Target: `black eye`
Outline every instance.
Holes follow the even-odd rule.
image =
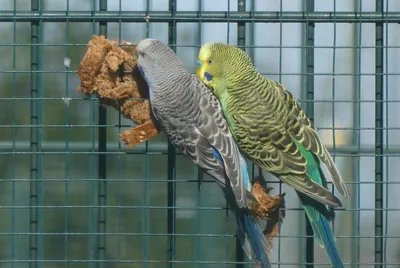
[[[208,61],[208,64],[212,64],[213,62],[212,58],[211,60],[210,58]]]

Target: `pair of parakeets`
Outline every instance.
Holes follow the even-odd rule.
[[[332,264],[335,268],[344,266],[337,250],[330,222],[334,216],[331,208],[341,207],[341,202],[327,188],[327,182],[321,167],[321,161],[327,168],[327,173],[340,193],[346,198],[350,195],[329,153],[318,137],[317,132],[295,98],[281,84],[263,77],[255,69],[250,59],[245,52],[236,47],[220,43],[207,43],[201,47],[198,57],[196,75],[189,73],[183,63],[167,45],[155,39],[144,39],[136,47],[139,68],[148,85],[152,112],[155,118],[172,143],[195,164],[216,179],[236,217],[237,234],[244,250],[250,259],[256,259],[263,268],[271,267],[267,254],[269,247],[262,231],[250,214],[247,203],[254,198],[251,193],[251,185],[244,156],[252,161],[295,189],[301,201],[312,226],[315,237],[320,245],[325,248]]]

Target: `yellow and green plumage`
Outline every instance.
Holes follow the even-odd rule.
[[[321,162],[325,165],[329,176],[337,189],[344,197],[348,198],[349,194],[343,181],[326,147],[322,144],[312,123],[306,115],[293,95],[277,82],[267,79],[257,72],[247,54],[239,48],[221,43],[207,43],[199,50],[198,63],[196,74],[200,80],[208,86],[220,100],[223,111],[235,140],[241,149],[251,161],[278,177],[282,181],[293,187],[297,192],[312,226],[316,238],[321,246],[325,247],[327,252],[334,267],[344,267],[337,250],[329,221],[333,218],[333,212],[326,206],[335,207],[341,206],[341,201],[328,190],[325,176],[321,168]]]

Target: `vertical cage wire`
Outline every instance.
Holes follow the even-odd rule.
[[[150,177],[148,176],[149,170],[149,156],[146,153],[144,161],[144,175],[147,180],[143,183],[142,192],[143,190],[142,199],[142,204],[147,204],[149,201],[149,191],[147,179]],[[150,248],[149,245],[149,238],[147,235],[143,235],[142,240],[142,257],[144,261],[143,266],[145,268],[149,267],[149,255],[148,253]],[[143,209],[142,214],[143,222],[141,230],[144,234],[148,234],[149,214],[149,209]],[[146,21],[146,38],[150,37],[150,25],[149,21]],[[150,12],[150,0],[146,0],[146,12]],[[147,153],[148,142],[146,142],[146,151]]]
[[[107,177],[107,128],[104,126],[107,125],[107,108],[101,104],[98,109],[98,122],[99,126],[98,133],[98,144],[99,149],[98,162],[98,203],[97,228],[97,259],[103,261],[99,263],[98,267],[102,268],[106,268],[105,260],[107,259],[106,252],[106,217],[107,195],[107,185],[106,181]],[[99,24],[99,35],[107,36],[107,22],[102,20]],[[99,0],[99,11],[107,11],[107,0]]]
[[[122,191],[121,172],[122,166],[121,164],[122,158],[119,153],[117,156],[117,178],[118,182],[117,191],[117,203],[118,207],[117,214],[117,220],[116,227],[118,235],[117,248],[117,259],[121,259],[122,255],[121,250],[122,252],[122,234],[123,232],[121,227],[122,205]],[[118,23],[118,40],[120,44],[122,40],[122,24],[120,20]],[[118,111],[118,132],[121,133],[122,131],[122,116],[120,111]],[[122,0],[118,0],[119,13],[122,11]],[[121,140],[118,143],[118,152],[122,151]],[[142,251],[147,248],[147,240],[143,244]],[[143,258],[146,262],[147,256],[143,253]],[[120,261],[117,265],[118,268],[122,267]],[[146,234],[146,228],[144,231],[142,227],[141,231]],[[144,268],[147,268],[147,262],[144,263]],[[142,216],[146,222],[146,217],[142,215]],[[144,189],[144,193],[146,193],[146,189]],[[148,225],[143,225],[146,226]]]
[[[237,46],[241,48],[241,49],[245,51],[246,47],[246,24],[245,22],[241,23],[240,21],[237,26]],[[238,268],[243,268],[245,264],[241,264],[244,262],[244,252],[241,246],[240,240],[236,237],[236,261],[238,262],[236,266]],[[239,12],[247,10],[246,9],[246,1],[244,0],[238,0],[238,10]],[[228,32],[228,36],[229,34],[229,27],[227,31]],[[228,37],[228,42],[229,40],[229,36]],[[229,21],[228,24],[229,26]]]
[[[375,183],[376,181],[375,188],[375,267],[378,268],[383,267],[383,211],[384,207],[383,198],[383,157],[384,153],[383,136],[384,132],[383,129],[384,125],[383,110],[384,93],[383,84],[384,66],[383,62],[384,56],[383,42],[384,24],[383,22],[377,22],[375,28],[375,103]],[[381,13],[384,17],[384,0],[376,0],[376,11]]]
[[[98,132],[97,128],[93,127],[90,132],[90,138],[91,142],[90,151],[92,153],[90,159],[90,177],[92,182],[90,184],[90,199],[89,203],[91,206],[89,214],[89,230],[95,230],[99,227],[96,224],[96,209],[98,212],[99,208],[95,208],[97,204],[96,195],[96,188],[98,176],[98,160],[99,155],[96,155],[97,147],[96,140],[97,136],[96,133]],[[97,258],[97,236],[95,232],[91,232],[89,240],[89,250],[88,254],[89,266],[91,268],[97,267],[97,263],[95,261]],[[90,112],[91,110],[90,118],[92,122],[99,122],[98,111],[98,106],[99,102],[94,97],[90,99]],[[94,19],[92,22],[92,34],[97,34],[97,23]],[[97,7],[97,0],[92,0],[92,11],[95,11]],[[104,143],[104,141],[101,142]]]
[[[385,67],[384,69],[386,74],[385,77],[385,98],[384,96],[385,102],[385,125],[386,129],[385,134],[385,140],[386,144],[385,149],[387,152],[389,148],[389,96],[388,92],[389,90],[389,81],[387,73],[389,73],[389,63],[388,65],[389,57],[389,48],[388,50],[389,44],[389,24],[386,24],[384,36],[385,36],[385,42],[384,44],[386,48],[384,51],[385,57],[384,61],[385,63]],[[385,215],[384,224],[385,222],[384,231],[383,252],[383,256],[382,260],[383,264],[386,264],[387,253],[388,233],[389,221],[388,223],[389,217],[389,167],[390,163],[389,158],[386,154],[385,161],[386,165],[385,172],[385,185],[381,185],[385,187]],[[385,0],[385,8],[386,14],[389,10],[389,0]]]
[[[336,0],[334,0],[333,3],[333,18],[334,20],[333,25],[333,29],[332,60],[332,116],[332,142],[333,150],[332,148],[333,156],[333,161],[337,160],[336,159],[336,140],[335,136],[336,132],[335,111],[336,85],[335,81],[336,75],[336,55],[337,49],[336,51],[337,43],[337,24],[335,20],[336,14]],[[333,188],[332,186],[332,192],[334,195],[335,190],[334,186]],[[334,220],[332,223],[332,227],[334,230]]]
[[[38,174],[39,168],[39,128],[37,127],[39,124],[39,109],[38,104],[40,95],[39,94],[39,46],[34,46],[40,43],[40,23],[36,21],[37,22],[31,22],[31,62],[30,85],[30,95],[31,99],[30,104],[30,123],[32,127],[30,129],[30,194],[30,236],[29,234],[30,244],[29,248],[30,252],[29,257],[31,261],[29,264],[31,268],[37,268],[38,266],[37,259],[38,261],[38,231],[39,233],[38,224],[38,182],[39,178]],[[40,5],[39,0],[31,0],[31,10],[37,13],[40,9]]]
[[[283,48],[282,50],[283,44],[283,24],[282,20],[279,23],[279,73],[278,77],[279,79],[279,83],[282,83],[282,68],[283,64],[282,60],[283,56]],[[281,261],[281,238],[279,235],[278,240],[278,267],[282,266],[281,265],[280,263]],[[281,16],[280,14],[281,20],[282,18],[283,4],[283,1],[280,1],[280,8]],[[279,194],[282,194],[282,183],[283,182],[279,181]],[[279,209],[279,213],[278,217],[281,217],[281,209]],[[281,228],[281,223],[279,223],[279,232]]]
[[[305,60],[306,70],[306,100],[308,101],[305,107],[306,112],[312,123],[314,119],[314,103],[313,105],[314,97],[314,39],[314,32],[315,24],[312,22],[308,22],[306,26],[306,56]],[[312,268],[314,261],[314,236],[312,228],[310,222],[305,214],[306,226],[306,260],[305,258],[307,268]],[[314,12],[315,7],[314,0],[306,0],[306,12]]]
[[[240,242],[236,236],[235,244],[236,256],[236,268],[244,268],[244,253],[241,247]],[[227,10],[226,31],[227,32],[226,39],[226,43],[230,45],[230,33],[231,25],[230,21],[231,7],[231,2],[228,0],[226,2],[227,6]],[[230,206],[227,200],[225,200],[225,222],[226,234],[229,235],[228,231],[229,221],[230,210]],[[228,256],[228,241],[229,237],[226,237],[225,258],[226,260]],[[238,10],[244,8],[239,6],[244,3],[242,2],[244,1],[238,1],[238,7],[237,5]],[[238,37],[236,38],[239,38],[239,24],[238,22],[237,29],[238,33]]]
[[[335,0],[333,2],[333,18],[334,20],[333,25],[333,29],[332,60],[332,96],[331,94],[332,100],[332,145],[333,161],[336,161],[336,129],[335,111],[336,89],[336,64],[337,48],[336,50],[337,44],[337,24],[335,19],[336,15],[337,7],[337,1]],[[332,220],[332,230],[334,236],[335,234],[335,220]],[[333,184],[332,187],[332,193],[335,194],[335,188]],[[339,251],[340,253],[340,249],[338,249]],[[314,236],[314,234],[311,235]]]
[[[97,152],[97,144],[100,144],[98,136],[96,134],[99,130],[93,126],[90,131],[90,141],[91,139],[90,152],[92,153],[90,159],[90,177],[91,181],[90,186],[90,199],[89,203],[91,207],[89,211],[89,219],[88,217],[89,227],[88,225],[89,230],[98,230],[98,224],[96,221],[96,217],[98,214],[99,208],[98,206],[96,210],[96,205],[98,205],[98,200],[96,196],[98,197],[98,192],[96,193],[98,182],[99,170],[99,155],[94,154]],[[94,261],[98,259],[97,258],[98,243],[97,242],[98,238],[95,231],[90,234],[89,241],[89,250],[88,254],[89,266],[91,268],[97,267],[97,263]],[[90,110],[91,112],[90,116],[91,122],[99,122],[98,106],[99,104],[98,100],[94,97],[90,97]],[[99,32],[97,32],[97,23],[94,19],[92,22],[92,34],[102,34]],[[97,1],[93,0],[91,4],[92,4],[92,12],[96,11],[97,7]],[[105,141],[101,141],[103,148]],[[104,32],[104,26],[102,29]]]
[[[96,210],[96,194],[97,174],[96,169],[98,162],[98,156],[93,152],[97,152],[96,140],[96,136],[97,130],[94,126],[90,130],[90,152],[92,152],[90,159],[90,177],[91,181],[90,186],[90,198],[89,203],[91,207],[89,211],[89,215],[88,220],[89,224],[88,229],[91,230],[97,230],[96,221],[96,211],[98,208]],[[92,232],[89,236],[89,248],[88,255],[89,267],[92,268],[96,267],[97,264],[95,262],[97,254],[96,253],[97,249],[96,240],[97,238],[95,232]],[[94,98],[90,97],[90,118],[92,122],[98,122],[97,112],[98,110],[98,101]],[[92,35],[97,34],[96,29],[97,23],[94,19],[91,26],[92,30]],[[95,11],[97,4],[97,0],[92,0],[92,10]]]
[[[38,157],[38,185],[37,183],[38,191],[38,206],[42,206],[44,204],[43,185],[43,159],[44,157],[42,153],[44,151],[42,146],[44,127],[43,129],[44,115],[44,91],[43,76],[40,72],[38,75],[38,82],[39,88],[38,95],[39,93],[38,106],[39,110],[38,112],[39,116],[38,120],[40,127],[38,127],[38,142],[39,146]],[[43,252],[44,236],[40,235],[39,234],[43,233],[44,217],[43,219],[44,210],[40,207],[38,207],[38,242],[37,241],[38,251],[37,256],[38,260],[43,259]],[[39,69],[42,70],[43,68],[43,50],[40,46],[38,50],[39,60]],[[43,42],[44,38],[44,24],[40,22],[39,33],[39,43]],[[42,10],[44,5],[43,0],[39,0],[39,9]],[[44,264],[42,262],[38,262],[36,267],[42,268]]]
[[[12,189],[11,187],[12,195],[12,207],[16,206],[17,202],[16,197],[17,193],[16,176],[16,164],[17,164],[15,152],[16,152],[16,128],[12,127],[12,152],[11,171]],[[18,103],[18,101],[14,99],[16,98],[17,84],[17,76],[15,71],[17,70],[16,57],[16,47],[14,46],[12,47],[13,59],[13,64],[12,68],[14,72],[13,74],[12,89],[12,109],[11,114],[12,112],[12,124],[16,126],[16,106]],[[11,234],[12,232],[10,258],[13,259],[16,257],[15,250],[16,244],[16,227],[15,229],[16,223],[16,210],[12,208],[11,215]],[[13,23],[13,44],[16,44],[17,40],[17,23],[15,20]],[[17,7],[16,0],[14,0],[13,5],[14,9],[14,13],[16,13]],[[11,263],[11,268],[15,267],[15,263]]]
[[[197,178],[198,182],[197,182],[196,205],[201,208],[202,201],[202,197],[200,193],[201,188],[203,180],[204,180],[204,172],[199,168],[197,168]],[[195,241],[196,259],[201,259],[201,248],[200,237],[196,237]],[[201,223],[200,225],[202,213],[203,212],[199,211],[196,214],[196,232],[200,234],[201,227]],[[197,42],[198,45],[202,44],[202,23],[199,21],[197,24],[199,35],[198,33]],[[200,18],[202,16],[203,4],[203,0],[198,0],[198,8]],[[196,266],[198,268],[202,266],[200,263],[197,263]]]
[[[117,250],[117,258],[121,260],[122,240],[122,231],[120,227],[121,215],[122,215],[121,210],[122,205],[121,202],[122,197],[121,176],[121,156],[119,153],[116,158],[117,164],[117,178],[118,182],[117,189],[117,207],[118,205],[117,213],[116,232],[118,233],[117,246],[116,244]],[[122,131],[122,118],[121,113],[122,112],[118,111],[118,132],[121,133]],[[121,43],[122,39],[122,30],[121,21],[119,21],[118,24],[118,43]],[[118,11],[121,12],[122,10],[122,0],[118,0]],[[121,141],[118,141],[118,152],[121,152],[122,147],[121,145]],[[117,266],[119,268],[121,267],[121,263],[118,263]]]
[[[353,207],[360,208],[360,169],[361,165],[360,156],[357,152],[361,151],[361,101],[361,76],[357,74],[354,78],[354,86],[355,90],[354,99],[355,104],[354,109],[354,122],[355,133],[353,136],[353,144],[355,144],[357,149],[355,153],[355,161],[353,158],[353,162],[357,168],[353,168],[353,180],[351,198]],[[354,237],[351,242],[352,243],[351,252],[351,263],[360,263],[360,214],[361,210],[359,210],[352,213],[352,233]],[[360,22],[355,24],[354,55],[354,73],[359,74],[361,71],[361,61],[362,29],[362,23]],[[354,8],[356,12],[362,12],[362,0],[356,0]]]
[[[176,231],[176,181],[175,183],[176,175],[176,150],[174,146],[168,141],[167,179],[168,181],[167,192],[168,198],[167,202],[168,210],[167,217],[168,221],[167,225],[168,225],[169,257],[169,268],[175,268],[175,249],[176,239],[175,235]],[[177,27],[176,20],[174,19],[177,8],[177,4],[176,0],[169,0],[169,11],[171,12],[172,18],[168,25],[168,43],[172,45],[172,49],[176,52],[176,42],[177,38],[176,35]]]
[[[65,262],[64,264],[64,268],[67,268],[68,252],[68,242],[69,234],[68,236],[69,230],[68,226],[69,216],[69,209],[65,209],[65,218],[64,222],[65,226],[64,245],[64,251],[63,253]],[[69,89],[69,76],[68,72],[65,72],[65,102],[64,100],[65,106],[65,124],[68,125],[69,123]],[[65,156],[65,198],[65,203],[68,207],[69,201],[69,171],[70,157],[68,153]],[[65,128],[65,152],[68,152],[69,150],[70,131],[69,128]],[[65,30],[66,42],[68,45],[69,41],[69,21],[67,18]],[[67,45],[65,48],[66,50],[65,59],[69,59],[69,48]],[[67,14],[69,13],[70,2],[71,1],[67,0],[66,6]],[[64,66],[67,70],[68,70],[68,66]]]

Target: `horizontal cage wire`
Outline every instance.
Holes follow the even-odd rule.
[[[163,133],[130,149],[119,140],[119,133],[136,125],[112,108],[100,104],[99,98],[83,96],[76,90],[80,83],[77,72],[92,35],[105,35],[109,40],[138,42],[147,37],[155,38],[169,45],[183,61],[190,72],[194,73],[198,51],[202,44],[211,41],[223,42],[243,48],[262,75],[281,83],[298,99],[318,130],[319,136],[330,152],[350,192],[350,199],[342,198],[330,181],[328,186],[344,205],[335,210],[335,218],[332,225],[339,253],[346,267],[400,267],[400,159],[400,116],[400,91],[396,88],[400,81],[400,25],[400,0],[329,0],[323,1],[301,0],[97,0],[3,0],[0,9],[0,104],[2,108],[0,118],[0,267],[25,268],[76,267],[143,268],[254,267],[256,262],[247,258],[236,236],[235,220],[217,184],[170,144]],[[272,267],[331,267],[327,254],[317,243],[298,198],[293,189],[265,171],[264,175],[273,195],[285,193],[285,218],[277,236],[272,240],[273,250],[268,253]],[[253,179],[258,175],[258,169],[248,160],[250,174]]]

